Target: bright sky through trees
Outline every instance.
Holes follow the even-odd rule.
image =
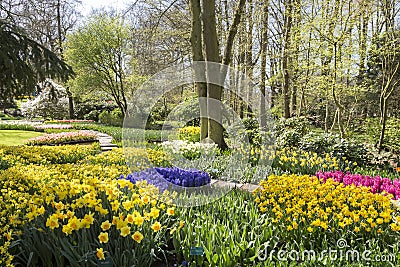
[[[112,7],[118,10],[118,11],[124,8],[130,3],[133,2],[130,0],[82,0],[81,13],[85,16],[89,14],[92,9],[96,9],[105,7],[106,8]]]

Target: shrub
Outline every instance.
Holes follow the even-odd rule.
[[[261,140],[260,130],[260,126],[258,121],[256,118],[250,117],[242,120],[244,127],[245,127],[247,136],[251,145],[260,146]]]
[[[99,114],[103,111],[110,111],[110,112],[118,106],[111,101],[97,100],[89,99],[91,100],[81,101],[75,101],[74,110],[74,114],[76,118],[83,119],[87,119],[91,120],[98,121],[99,117]]]
[[[302,136],[308,133],[309,130],[311,125],[307,118],[303,116],[299,116],[301,117],[292,117],[287,119],[283,118],[281,118],[275,126],[276,137],[281,135],[286,131],[292,131],[296,132],[300,135]]]
[[[300,141],[301,137],[302,137],[300,133],[297,132],[292,130],[287,130],[289,131],[285,131],[277,137],[277,146],[280,148],[293,147],[297,147]]]
[[[122,114],[122,113],[120,109],[116,108],[110,112],[106,110],[102,111],[99,115],[99,122],[106,125],[115,126],[122,126],[124,117],[123,119]]]
[[[340,139],[337,143],[333,145],[330,154],[335,157],[340,158],[354,162],[361,166],[369,165],[369,164],[371,160],[371,155],[367,149],[365,145],[360,143],[355,140],[345,139]]]
[[[341,139],[338,135],[322,133],[317,133],[313,132],[308,134],[301,138],[299,148],[305,151],[314,152],[320,154],[329,153],[333,157],[350,161],[355,162],[359,165],[368,165],[370,162],[372,157],[365,145],[355,140],[351,139]]]
[[[320,154],[329,152],[329,151],[335,143],[336,144],[339,137],[338,135],[334,135],[329,133],[320,133],[312,132],[302,137],[299,143],[299,148],[306,151],[316,152],[316,153]]]
[[[22,112],[25,116],[29,118],[40,117],[63,118],[68,116],[68,110],[69,110],[67,94],[65,88],[51,80],[47,79],[41,86],[41,91],[38,97],[33,100],[29,100],[21,105]]]

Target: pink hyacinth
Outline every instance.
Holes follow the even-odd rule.
[[[316,173],[317,177],[321,179],[325,182],[328,179],[332,179],[337,182],[342,183],[346,186],[349,185],[362,186],[370,188],[372,193],[380,193],[385,192],[393,195],[393,199],[398,200],[400,197],[400,180],[398,179],[391,180],[387,178],[383,178],[379,176],[372,177],[372,176],[358,174],[344,173],[340,171],[334,171],[324,172],[320,171]]]

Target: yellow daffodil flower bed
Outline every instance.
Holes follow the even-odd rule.
[[[329,154],[319,155],[315,153],[292,148],[286,148],[281,150],[276,151],[270,158],[273,162],[273,167],[279,169],[283,171],[289,171],[290,173],[303,174],[314,174],[320,170],[324,171],[337,170],[351,170],[358,165],[356,162],[352,162],[344,158],[339,158],[330,156]]]
[[[186,140],[192,142],[199,142],[200,140],[200,127],[194,126],[188,126],[181,128],[178,132],[178,136],[180,140]]]
[[[121,163],[120,151],[88,156],[86,151],[94,148],[77,148],[70,146],[70,153],[82,153],[88,157],[76,163],[50,164],[49,156],[41,161],[33,153],[41,153],[43,149],[51,155],[62,155],[63,147],[48,148],[44,147],[21,150],[24,155],[31,153],[34,164],[29,162],[29,157],[13,154],[9,151],[2,150],[3,156],[12,161],[14,166],[0,172],[0,266],[27,265],[29,261],[32,266],[72,266],[97,265],[98,261],[110,256],[116,266],[148,265],[160,255],[164,245],[172,233],[184,226],[175,216],[175,210],[168,192],[160,194],[157,188],[145,182],[132,183],[126,180],[116,180],[119,176],[130,172],[127,166]],[[69,157],[73,162],[77,159]],[[57,162],[60,157],[55,157]]]
[[[91,145],[74,145],[56,146],[58,147],[50,146],[43,146],[39,147],[33,146],[30,147],[26,146],[0,146],[0,157],[12,164],[42,164],[40,165],[52,164],[75,163],[80,161],[91,155],[96,155],[100,152],[100,148],[98,144],[93,144]]]
[[[278,225],[283,233],[287,233],[287,237],[314,236],[316,240],[322,240],[322,236],[328,233],[334,238],[344,238],[350,235],[371,236],[389,236],[393,234],[397,235],[400,230],[400,217],[391,201],[391,196],[371,193],[368,187],[344,186],[330,179],[323,183],[316,177],[305,175],[286,175],[272,175],[266,180],[260,182],[261,187],[254,192],[260,211],[271,216],[271,223]]]

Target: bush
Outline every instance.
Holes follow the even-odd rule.
[[[358,143],[357,141],[348,139],[342,139],[337,142],[337,143],[333,145],[331,152],[330,152],[332,156],[339,158],[345,158],[345,159],[350,161],[355,162],[359,165],[368,165],[371,159],[371,156],[364,144]]]
[[[297,147],[302,137],[307,134],[309,130],[311,125],[306,117],[300,116],[302,117],[294,117],[287,119],[281,118],[275,126],[275,135],[277,139],[277,145],[280,149],[287,147]]]
[[[283,132],[281,135],[280,134],[277,138],[277,145],[279,148],[292,147],[297,147],[299,143],[302,136],[301,135],[301,134],[295,131],[291,130]]]
[[[351,139],[341,139],[338,135],[322,133],[317,133],[313,132],[308,134],[301,138],[299,147],[303,150],[313,152],[320,154],[329,153],[332,157],[336,157],[340,159],[344,158],[346,160],[353,162],[355,162],[360,165],[368,165],[372,157],[367,148],[364,144],[360,143],[355,140]]]
[[[296,132],[300,135],[303,136],[308,133],[309,130],[311,125],[307,118],[303,116],[299,116],[301,117],[293,117],[288,119],[282,118],[281,118],[275,126],[275,132],[278,137],[287,131],[292,131]]]
[[[259,146],[261,142],[260,127],[259,123],[257,119],[252,117],[250,117],[242,120],[243,123],[246,130],[246,133],[249,139],[250,144],[252,144],[258,146]]]
[[[102,101],[94,100],[90,99],[92,100],[82,101],[76,101],[74,107],[74,114],[76,118],[83,119],[88,119],[96,121],[100,120],[99,119],[99,114],[103,111],[110,111],[110,112],[117,107],[112,101]]]
[[[65,88],[59,85],[51,80],[47,79],[41,86],[41,91],[39,96],[32,100],[29,100],[21,105],[22,112],[26,117],[30,118],[39,117],[63,118],[68,116],[68,110],[69,110],[67,94]]]
[[[310,151],[315,152],[319,154],[323,153],[327,153],[332,146],[338,142],[336,141],[340,138],[336,135],[335,135],[328,133],[322,133],[310,132],[310,133],[302,137],[299,143],[299,148],[306,151]]]
[[[102,111],[99,115],[99,122],[103,124],[113,126],[117,126],[121,127],[123,123],[123,119],[121,110],[117,108],[110,112],[106,110]]]

